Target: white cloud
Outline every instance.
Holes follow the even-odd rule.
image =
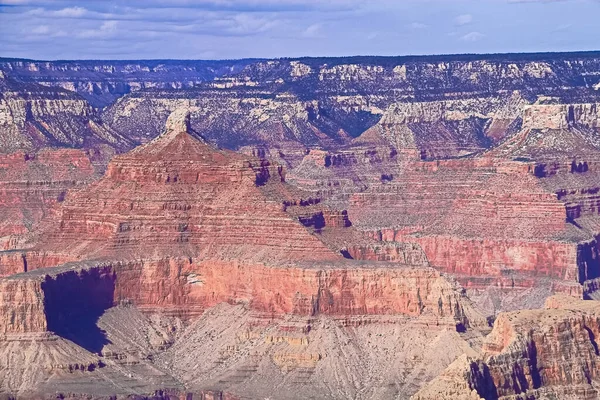
[[[234,16],[231,22],[233,26],[228,29],[228,33],[239,34],[253,34],[267,31],[278,25],[279,21],[271,19],[258,17],[254,15],[246,13],[242,13]]]
[[[412,29],[425,29],[429,27],[428,25],[418,22],[414,22],[408,25],[408,27]]]
[[[77,7],[69,7],[57,10],[51,10],[43,8],[36,8],[31,10],[26,13],[29,15],[45,18],[79,18],[83,16],[88,13],[88,10],[82,7],[75,6]]]
[[[302,36],[308,38],[316,38],[321,36],[322,25],[320,24],[314,24],[309,26],[302,32]]]
[[[52,12],[53,16],[59,17],[70,18],[78,18],[84,15],[87,11],[84,7],[69,7],[59,10]]]
[[[454,21],[455,21],[455,24],[461,26],[469,24],[473,21],[473,16],[470,14],[464,14],[456,17]]]
[[[80,38],[104,38],[113,36],[117,31],[118,25],[117,21],[112,20],[110,21],[106,21],[102,23],[98,29],[86,30],[81,31],[76,35]]]
[[[38,35],[42,35],[47,34],[50,32],[50,29],[48,25],[40,25],[31,30],[31,33]]]
[[[485,35],[479,32],[475,31],[462,35],[461,40],[471,42],[475,42],[485,37]]]

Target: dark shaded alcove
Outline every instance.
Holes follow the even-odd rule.
[[[309,216],[302,216],[298,217],[299,222],[303,224],[306,227],[312,227],[316,230],[319,231],[323,228],[324,228],[326,224],[323,213],[319,211],[319,213]]]
[[[47,276],[41,287],[44,293],[44,308],[48,330],[75,343],[93,353],[99,353],[105,345],[109,343],[105,332],[96,325],[98,320],[105,310],[113,306],[115,283],[115,275],[109,269],[97,267],[89,270],[71,271],[52,276]]]

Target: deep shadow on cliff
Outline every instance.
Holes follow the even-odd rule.
[[[106,336],[106,333],[97,326],[97,321],[107,308],[112,307],[115,287],[115,274],[102,274],[99,269],[92,269],[88,271],[84,270],[79,273],[74,271],[62,274],[55,277],[48,276],[42,284],[42,288],[45,294],[44,309],[47,320],[48,330],[53,332],[60,336],[73,342],[91,352],[98,353],[102,350],[103,346],[110,343]]]

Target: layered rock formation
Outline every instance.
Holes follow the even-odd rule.
[[[292,190],[284,184],[284,169],[268,161],[214,149],[200,138],[194,138],[188,130],[189,114],[174,113],[167,125],[166,132],[159,138],[126,154],[111,160],[104,178],[67,198],[55,220],[48,222],[48,227],[37,242],[36,249],[56,251],[82,257],[163,257],[169,255],[208,256],[217,254],[221,257],[292,260],[308,259],[317,260],[332,260],[342,257],[334,254],[300,224],[289,217],[283,210],[284,201],[296,200]]]
[[[96,178],[98,170],[93,153],[75,149],[46,149],[36,153],[15,152],[9,155],[0,155],[0,248],[5,250],[19,246],[19,235],[23,235],[33,231],[42,218],[51,215],[56,205],[65,200],[69,189],[77,189]]]
[[[544,310],[519,311],[500,314],[491,333],[484,342],[481,358],[459,361],[415,396],[414,399],[428,399],[452,393],[463,398],[506,399],[529,398],[593,399],[598,397],[598,353],[596,338],[600,323],[598,317],[599,303],[595,301],[584,301],[562,296],[555,296],[548,299]]]
[[[70,91],[59,88],[47,87],[32,83],[25,84],[8,77],[3,73],[0,77],[0,152],[5,153],[19,150],[32,151],[47,146],[83,147],[103,149],[118,148],[126,148],[129,144],[128,140],[103,125],[96,113],[88,103],[78,95]]]
[[[191,263],[187,260],[170,260],[156,262],[77,263],[20,274],[0,280],[0,330],[4,335],[0,347],[29,351],[32,343],[42,346],[42,354],[52,354],[67,344],[63,337],[76,344],[60,357],[66,364],[61,370],[57,365],[44,373],[37,369],[18,371],[0,362],[0,367],[14,379],[1,385],[1,391],[28,393],[49,388],[45,382],[49,375],[62,391],[80,388],[94,387],[109,376],[114,379],[104,390],[97,388],[98,393],[126,393],[136,382],[118,375],[116,371],[143,375],[142,369],[159,368],[153,375],[165,382],[171,379],[158,371],[170,371],[187,385],[185,391],[197,393],[215,385],[227,391],[264,395],[267,382],[273,378],[281,382],[281,392],[315,394],[315,388],[306,384],[321,381],[322,397],[334,398],[343,393],[372,398],[400,393],[407,395],[464,351],[475,354],[468,341],[458,333],[469,329],[472,335],[486,323],[458,287],[433,270],[425,268],[402,268],[389,264],[357,265],[350,262],[322,265],[274,267],[212,262]],[[412,350],[403,352],[405,367],[384,378],[390,383],[397,381],[395,388],[378,389],[380,378],[361,376],[365,373],[374,374],[369,362],[382,367],[398,356],[392,351],[411,342]],[[138,309],[160,312],[162,328],[146,321],[131,307],[123,304],[133,304]],[[165,314],[189,317],[202,314],[202,318],[178,334],[185,327],[178,318],[166,318]],[[440,360],[430,345],[431,340],[446,347],[446,357]],[[133,344],[130,334],[147,328],[145,342]],[[336,384],[331,368],[340,369],[351,381]],[[84,370],[88,376],[75,377],[63,374],[65,369]],[[90,352],[101,354],[92,364],[80,364],[81,357],[93,357]],[[200,355],[205,361],[202,368],[189,368]],[[41,381],[24,390],[20,383],[32,382],[36,375]],[[142,355],[160,357],[154,366]],[[341,358],[340,352],[351,351],[351,360]],[[155,379],[146,385],[147,389],[160,387]],[[125,384],[116,391],[112,386],[124,380]],[[189,345],[202,342],[190,354]],[[408,364],[424,373],[409,372]],[[412,329],[413,335],[400,334],[406,329]],[[391,339],[399,335],[402,345]],[[123,305],[105,312],[114,304]],[[437,359],[433,368],[429,360]],[[388,336],[386,344],[379,340]],[[293,381],[284,378],[291,374]]]
[[[144,89],[161,88],[184,89],[193,87],[197,84],[230,73],[238,72],[251,61],[181,61],[167,60],[145,61],[84,61],[72,62],[40,61],[20,59],[0,59],[0,69],[7,75],[13,76],[24,82],[37,84],[48,87],[57,87],[78,93],[94,107],[105,107],[121,96],[133,91]]]
[[[596,303],[575,303],[564,297],[551,297],[545,310],[498,312],[538,306],[555,292],[590,298],[598,298],[600,213],[598,167],[598,54],[584,53],[566,55],[524,55],[226,61],[222,62],[57,62],[1,61],[0,136],[6,139],[0,166],[0,301],[0,392],[28,397],[53,392],[72,398],[140,394],[157,397],[216,396],[352,398],[418,398],[596,398]],[[473,301],[495,322],[494,330],[480,348],[489,324]],[[144,144],[130,152],[107,159],[135,143]],[[241,151],[220,150],[214,144]]]
[[[29,343],[46,343],[40,352],[51,355],[57,351],[56,336],[75,346],[63,354],[67,361],[98,355],[100,361],[68,368],[90,372],[80,387],[52,368],[43,374],[37,369],[16,371],[6,366],[12,377],[0,390],[21,394],[48,390],[46,383],[23,389],[38,376],[76,393],[135,393],[132,388],[141,387],[145,392],[173,387],[182,390],[171,374],[185,384],[184,389],[197,393],[214,388],[228,392],[264,394],[269,375],[251,370],[238,379],[239,357],[247,357],[229,344],[218,349],[227,360],[223,362],[223,378],[216,381],[213,371],[201,370],[191,376],[183,373],[191,359],[164,351],[179,340],[189,344],[188,335],[198,335],[198,326],[193,324],[180,340],[176,334],[158,330],[159,338],[141,350],[148,358],[141,358],[121,336],[129,329],[102,332],[103,320],[115,305],[134,307],[150,315],[163,315],[176,330],[202,316],[211,324],[229,316],[223,304],[236,305],[244,323],[225,335],[228,343],[250,329],[269,345],[265,348],[250,337],[246,345],[260,352],[254,359],[275,373],[288,393],[302,392],[305,382],[323,378],[331,386],[336,378],[317,371],[329,365],[327,349],[329,341],[354,335],[354,329],[364,333],[362,354],[372,345],[369,336],[374,332],[394,332],[404,326],[424,332],[415,338],[423,347],[428,340],[451,340],[455,350],[435,368],[439,371],[477,340],[488,324],[457,284],[429,267],[419,246],[398,244],[379,246],[365,237],[341,252],[342,243],[331,238],[338,232],[351,239],[360,234],[352,228],[347,212],[319,206],[320,199],[308,197],[285,183],[285,169],[266,160],[214,148],[190,129],[189,112],[182,110],[172,114],[161,137],[111,161],[103,178],[69,195],[27,240],[28,249],[0,252],[1,272],[9,277],[0,280],[0,329],[5,335],[1,346],[30,352]],[[370,379],[326,390],[325,397],[337,397],[341,393],[357,395],[362,390],[375,391],[366,397],[378,396],[377,382]],[[433,372],[417,375],[390,375],[387,380],[401,379],[401,386],[386,393],[412,394]],[[316,372],[298,382],[288,381],[281,375],[300,368]],[[355,381],[369,367],[358,360],[349,373]],[[305,337],[282,335],[293,320]],[[149,374],[156,378],[144,384],[122,376]],[[391,355],[385,350],[373,358],[381,366]],[[343,259],[358,254],[375,261],[368,263]],[[97,387],[105,378],[111,382],[105,390]],[[339,332],[334,337],[325,334],[329,328]],[[58,262],[78,260],[55,268]],[[323,327],[313,331],[313,323]],[[426,365],[415,359],[413,365]]]

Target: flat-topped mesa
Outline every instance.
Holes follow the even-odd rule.
[[[342,257],[330,250],[283,210],[283,201],[294,198],[295,194],[283,181],[283,169],[264,160],[224,150],[219,150],[199,139],[189,129],[189,114],[185,111],[177,111],[172,116],[163,135],[152,141],[112,160],[104,177],[88,187],[72,195],[63,203],[58,217],[46,223],[36,248],[61,253],[67,252],[83,259],[102,257],[162,257],[169,255],[197,257],[237,257],[268,260],[310,259],[315,260],[334,260]]]

